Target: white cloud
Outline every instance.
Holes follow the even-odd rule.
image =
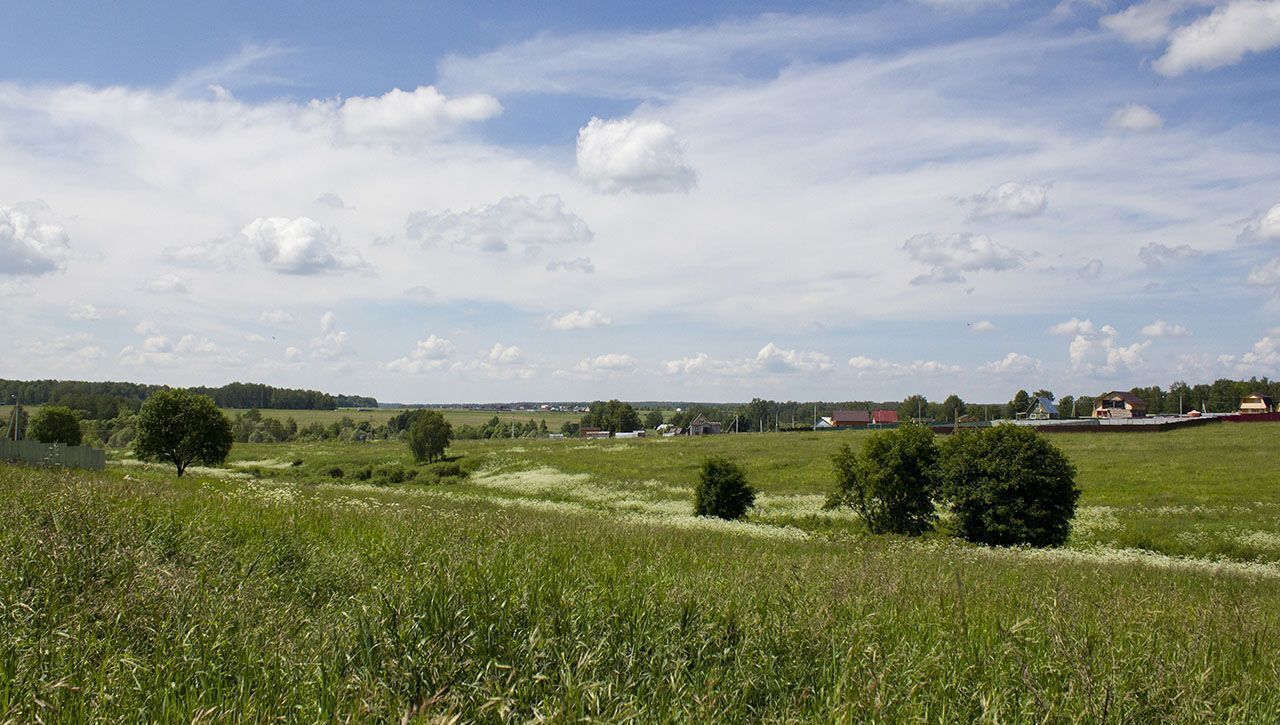
[[[314,200],[315,204],[333,209],[353,209],[353,207],[348,207],[344,200],[338,194],[330,192],[326,192]]]
[[[1280,286],[1280,257],[1272,259],[1259,267],[1252,268],[1246,278],[1246,283],[1253,286],[1270,287]]]
[[[421,241],[425,245],[446,244],[453,248],[465,248],[478,251],[500,253],[516,247],[527,252],[535,252],[544,246],[589,243],[594,236],[584,221],[576,215],[565,210],[564,202],[558,195],[550,194],[533,199],[521,196],[503,198],[495,204],[481,206],[459,212],[446,211],[441,213],[415,212],[407,219],[406,234],[410,239]]]
[[[559,316],[552,316],[548,318],[548,328],[555,330],[565,330],[588,329],[611,325],[611,320],[607,316],[593,309],[582,311],[572,311]]]
[[[1041,366],[1040,361],[1027,355],[1010,351],[1004,358],[985,364],[978,368],[978,372],[1002,375],[1026,374],[1040,370]]]
[[[629,354],[615,353],[606,353],[600,355],[584,358],[568,371],[556,371],[556,377],[574,377],[582,379],[597,379],[632,374],[637,370],[637,360]]]
[[[998,330],[998,327],[992,322],[985,320],[981,320],[974,323],[970,323],[967,327],[971,332],[981,334],[994,332]]]
[[[1172,337],[1184,337],[1190,335],[1189,329],[1179,324],[1169,323],[1162,319],[1158,319],[1152,323],[1145,326],[1141,329],[1141,334],[1149,338]]]
[[[295,319],[293,315],[281,309],[273,309],[275,310],[263,311],[259,314],[259,320],[264,323],[274,325],[290,325],[294,323]]]
[[[579,272],[589,274],[594,273],[595,269],[594,265],[589,257],[579,257],[571,260],[557,260],[549,261],[546,266],[546,270],[552,272],[560,271]]]
[[[1077,325],[1077,333],[1071,342],[1068,349],[1071,366],[1074,371],[1107,376],[1130,371],[1144,364],[1142,353],[1152,344],[1150,339],[1124,346],[1118,343],[1119,332],[1112,325],[1104,325],[1094,330],[1092,323],[1087,320]],[[1065,329],[1069,323],[1061,323],[1056,329]]]
[[[822,353],[781,349],[770,341],[758,353],[756,357],[757,366],[763,371],[778,373],[811,373],[831,370],[834,366],[829,356]]]
[[[577,143],[577,167],[580,177],[602,191],[609,193],[628,191],[640,193],[687,192],[696,185],[696,174],[685,161],[685,149],[673,129],[661,121],[625,119],[607,121],[594,117],[579,131]]]
[[[1051,326],[1048,330],[1048,334],[1063,336],[1072,335],[1090,335],[1095,334],[1097,330],[1091,320],[1081,320],[1074,317],[1069,320]]]
[[[848,360],[848,366],[860,377],[882,377],[886,376],[901,377],[912,377],[929,375],[933,376],[960,373],[963,369],[958,366],[948,364],[933,360],[918,360],[908,363],[898,363],[883,359],[876,359],[861,355],[857,355]]]
[[[345,357],[351,354],[347,348],[348,336],[346,332],[337,329],[336,317],[332,311],[328,311],[320,319],[321,334],[311,340],[311,354],[313,358],[325,360],[334,360]]]
[[[188,279],[174,274],[162,274],[152,279],[146,283],[146,290],[153,293],[160,294],[184,294],[190,291],[192,282]]]
[[[186,245],[167,247],[161,251],[160,258],[171,264],[199,269],[212,269],[229,270],[238,267],[250,250],[242,237],[232,237],[227,239],[213,239]]]
[[[451,341],[432,334],[426,339],[417,342],[415,348],[408,356],[396,359],[387,364],[386,368],[394,372],[416,373],[445,369],[448,358],[455,352],[455,347]]]
[[[84,321],[91,321],[100,319],[100,314],[96,306],[90,303],[83,303],[73,302],[69,307],[68,315],[70,319]]]
[[[1094,258],[1090,260],[1077,271],[1078,276],[1085,281],[1092,281],[1101,276],[1104,265],[1101,259]]]
[[[302,359],[304,354],[301,349],[293,346],[286,347],[285,355],[285,359],[290,362],[300,362]]]
[[[103,356],[103,351],[88,334],[81,333],[56,336],[51,339],[33,342],[20,346],[19,350],[24,357],[37,360],[43,369],[67,369],[78,370],[97,363]]]
[[[496,99],[483,93],[449,99],[432,86],[420,86],[409,93],[396,88],[378,97],[352,97],[343,101],[338,112],[345,134],[356,137],[402,140],[436,136],[449,131],[465,123],[485,120],[502,113],[502,106]]]
[[[474,375],[495,380],[526,380],[534,377],[538,370],[537,364],[527,359],[523,351],[517,346],[509,346],[496,342],[490,350],[477,358],[466,362],[455,362],[450,367],[451,371],[465,375]]]
[[[1173,30],[1173,18],[1178,15],[1197,5],[1205,5],[1204,0],[1146,0],[1131,5],[1120,12],[1102,17],[1099,22],[1102,27],[1118,34],[1128,42],[1137,45],[1153,45],[1166,39]]]
[[[1192,259],[1200,256],[1201,252],[1189,245],[1185,244],[1174,247],[1158,243],[1149,243],[1140,248],[1138,255],[1141,262],[1149,268],[1156,269],[1162,268],[1166,262],[1179,260]]]
[[[699,352],[694,355],[666,361],[662,364],[662,371],[668,375],[685,375],[693,377],[705,377],[746,379],[755,369],[755,360],[728,360],[713,358],[706,354]]]
[[[337,234],[308,218],[263,217],[250,222],[241,232],[262,261],[272,270],[285,274],[308,275],[334,271],[367,269],[368,265],[358,253],[342,245]]]
[[[1020,268],[1032,255],[992,241],[984,235],[974,235],[965,233],[952,235],[944,239],[932,234],[917,235],[907,240],[902,248],[914,261],[932,266],[931,273],[913,278],[911,283],[915,285],[935,283],[957,283],[965,281],[964,272],[989,271],[1006,271]]]
[[[1245,242],[1258,241],[1275,241],[1280,240],[1280,203],[1277,203],[1261,214],[1254,217],[1248,222],[1238,237],[1239,241]]]
[[[1158,130],[1164,126],[1164,120],[1159,114],[1149,107],[1141,104],[1131,103],[1116,110],[1109,119],[1109,124],[1112,128],[1137,133],[1143,133]]]
[[[70,250],[69,237],[64,228],[56,224],[39,221],[31,212],[36,209],[23,209],[0,205],[0,275],[37,276],[60,270]]]
[[[1023,183],[1010,181],[990,188],[984,193],[960,199],[959,203],[970,207],[969,219],[974,220],[1027,218],[1043,214],[1048,204],[1048,184],[1038,183]]]
[[[1210,14],[1172,32],[1166,52],[1152,66],[1165,76],[1178,76],[1189,70],[1211,70],[1239,63],[1247,53],[1261,53],[1280,47],[1280,3],[1275,0],[1230,0],[1224,4],[1217,6]]]
[[[434,298],[437,294],[434,290],[424,285],[419,285],[406,289],[404,293],[406,296],[410,296],[424,298]]]

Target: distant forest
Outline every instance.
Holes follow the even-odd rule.
[[[135,412],[150,394],[167,386],[120,382],[60,381],[56,380],[20,381],[0,379],[0,404],[10,404],[16,401],[29,405],[51,404],[64,406],[80,412],[88,419],[109,419],[121,412]],[[212,397],[218,406],[226,408],[261,408],[299,410],[327,410],[350,407],[378,407],[376,398],[362,396],[334,395],[312,390],[278,388],[263,384],[234,382],[220,387],[196,387],[191,390]]]

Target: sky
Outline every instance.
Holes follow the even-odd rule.
[[[1002,402],[1020,388],[1078,395],[1132,387],[1278,374],[1280,349],[1280,0],[1060,0],[925,0],[875,3],[219,3],[192,9],[173,3],[10,3],[0,87],[0,378],[118,380],[180,385],[252,381],[408,402],[591,400],[899,399],[910,394]]]

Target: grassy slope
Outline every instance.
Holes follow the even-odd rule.
[[[30,721],[246,719],[373,720],[459,715],[467,720],[595,718],[652,722],[793,720],[1104,721],[1273,721],[1280,716],[1280,678],[1274,653],[1279,646],[1280,578],[983,551],[942,542],[912,543],[886,536],[842,542],[773,540],[731,531],[688,530],[461,500],[446,488],[380,489],[172,479],[147,471],[71,474],[0,468],[0,697],[0,720]]]

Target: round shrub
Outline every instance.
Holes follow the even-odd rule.
[[[341,479],[344,475],[344,470],[340,467],[335,466],[328,469],[327,474],[331,477],[337,479]]]
[[[66,407],[58,406],[44,406],[31,419],[27,433],[32,438],[40,442],[49,444],[57,443],[69,446],[79,446],[82,441],[82,433],[78,419],[75,413]]]
[[[727,520],[735,520],[743,518],[754,503],[756,492],[747,482],[744,472],[738,465],[724,458],[713,457],[705,460],[701,467],[699,483],[695,490],[695,513],[700,516],[718,517]]]
[[[969,541],[992,545],[1058,546],[1066,542],[1079,493],[1074,481],[1075,468],[1059,449],[1028,426],[1000,425],[980,431],[957,432],[940,447],[938,474],[944,496],[957,517],[960,535]]]
[[[929,530],[937,519],[933,499],[935,489],[933,469],[939,456],[934,433],[924,426],[905,425],[898,428],[875,432],[868,437],[861,451],[856,453],[846,444],[832,457],[837,476],[838,490],[829,497],[826,504],[827,509],[846,505],[857,513],[871,533],[890,533],[918,536]]]
[[[303,459],[294,459],[291,463],[291,467],[301,467],[304,463]]]
[[[371,479],[373,474],[372,468],[370,466],[366,466],[357,470],[353,477],[361,481],[366,481]]]

